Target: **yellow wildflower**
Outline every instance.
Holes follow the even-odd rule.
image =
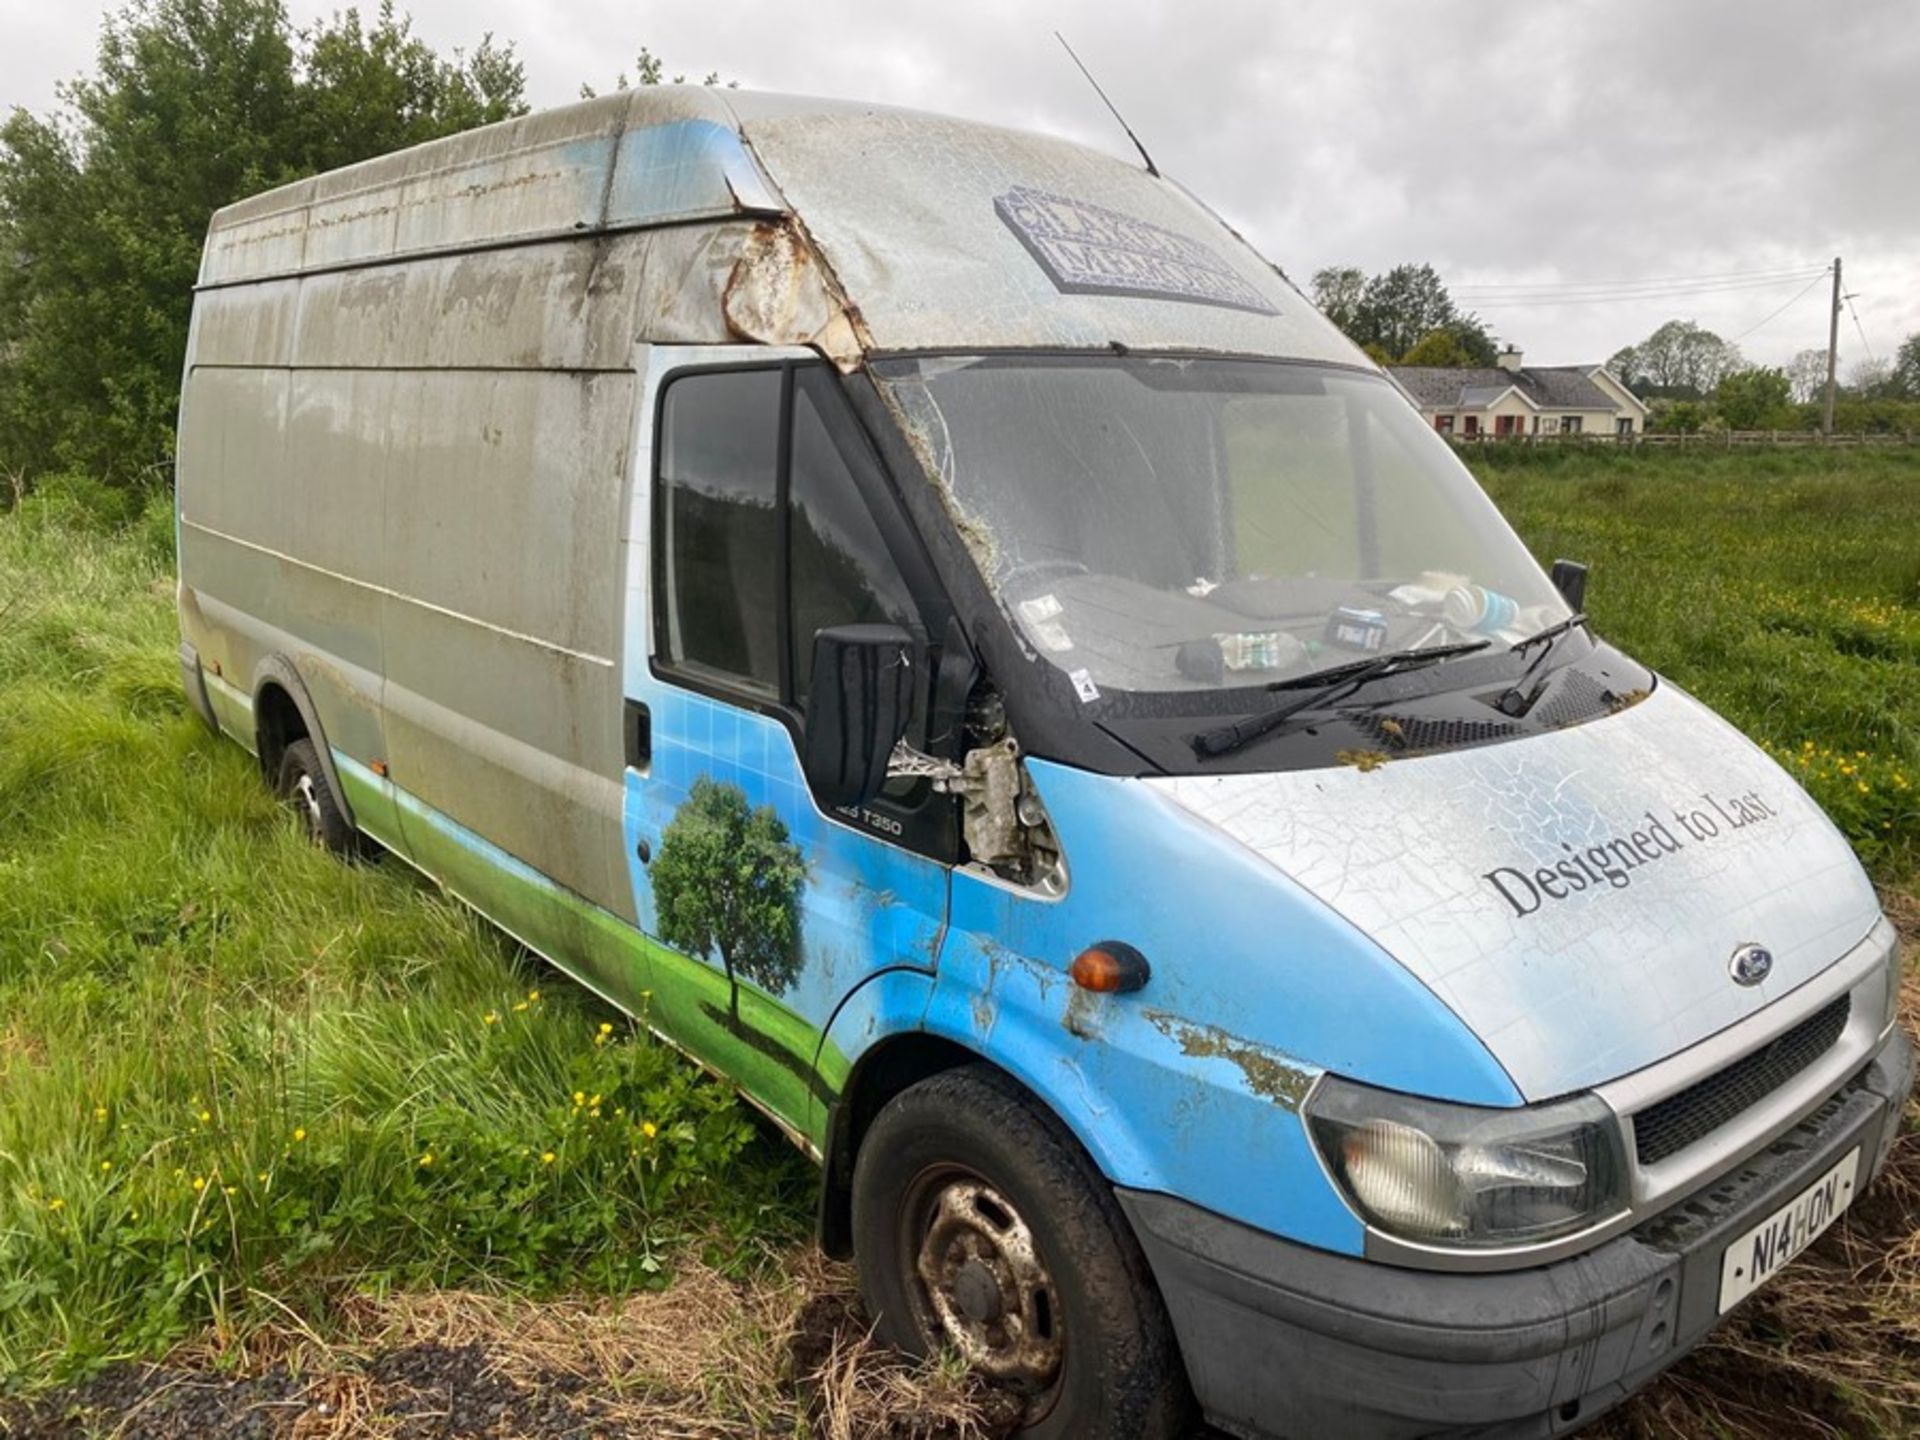
[[[94,1110],[94,1118],[98,1121],[103,1121],[107,1118],[108,1112],[105,1106],[96,1106]]]
[[[572,1101],[575,1108],[581,1108],[585,1103],[586,1098],[584,1092],[576,1090],[573,1094]]]
[[[434,1163],[435,1158],[432,1152],[428,1151],[423,1153],[418,1162],[419,1166],[423,1168],[430,1168]]]
[[[304,1127],[296,1127],[292,1133],[292,1138],[296,1143],[303,1142],[308,1134]]]
[[[56,1212],[64,1208],[65,1201],[57,1196],[49,1201],[49,1209]]]
[[[199,1192],[204,1190],[207,1182],[204,1177],[196,1176],[191,1183],[194,1191]]]
[[[109,1160],[104,1160],[100,1162],[100,1169],[103,1174],[112,1170],[112,1162]]]
[[[650,1140],[656,1137],[658,1132],[654,1123],[650,1121],[644,1121],[641,1126],[641,1130],[644,1136]]]
[[[497,1012],[489,1010],[483,1018],[483,1024],[489,1026],[498,1023],[499,1017]]]
[[[541,1158],[541,1163],[549,1165],[554,1163],[556,1159],[555,1153],[549,1150],[542,1153]]]
[[[211,1122],[212,1117],[210,1111],[202,1110],[199,1114],[199,1122],[204,1125]]]

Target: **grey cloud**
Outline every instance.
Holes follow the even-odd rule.
[[[1063,29],[1167,170],[1207,198],[1297,279],[1338,261],[1377,269],[1404,259],[1431,260],[1454,285],[1681,275],[1765,269],[1842,254],[1876,352],[1920,327],[1920,164],[1920,15],[1907,0],[1877,0],[1815,8],[1773,0],[1590,0],[1531,6],[1447,0],[1302,0],[1200,4],[1035,0],[943,5],[817,0],[804,6],[728,0],[639,8],[623,0],[413,0],[419,29],[438,45],[469,43],[488,28],[520,46],[536,104],[566,103],[584,80],[605,87],[644,42],[674,68],[699,77],[711,68],[755,86],[913,105],[1063,133],[1123,154],[1128,146],[1051,37]],[[1482,311],[1492,325],[1543,361],[1600,358],[1678,313],[1735,336],[1787,300],[1792,288],[1600,306]],[[91,57],[92,16],[1,0],[0,95],[45,104],[47,61],[70,71]],[[1825,339],[1824,307],[1816,291],[1745,342],[1750,355],[1773,362]],[[1842,333],[1848,362],[1860,352],[1849,320]],[[301,19],[331,7],[293,0]]]

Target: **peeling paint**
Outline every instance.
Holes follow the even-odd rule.
[[[1062,1020],[1065,1029],[1079,1039],[1091,1041],[1102,1038],[1108,1007],[1108,998],[1075,984],[1070,989]]]
[[[1150,1023],[1178,1045],[1187,1057],[1225,1060],[1240,1070],[1248,1089],[1286,1110],[1298,1110],[1315,1077],[1290,1056],[1213,1026],[1193,1024],[1162,1011],[1150,1010],[1144,1013]]]

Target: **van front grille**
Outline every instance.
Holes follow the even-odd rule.
[[[1637,1157],[1642,1165],[1654,1164],[1681,1151],[1725,1125],[1767,1097],[1823,1056],[1841,1038],[1850,1014],[1851,994],[1842,996],[1766,1045],[1701,1081],[1641,1111],[1633,1117]]]

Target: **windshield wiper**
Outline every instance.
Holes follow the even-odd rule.
[[[1583,612],[1576,611],[1564,619],[1512,644],[1509,653],[1519,654],[1536,645],[1543,647],[1512,685],[1496,699],[1495,706],[1504,714],[1516,717],[1524,714],[1533,702],[1524,689],[1527,681],[1549,657],[1559,640],[1574,629],[1588,626],[1588,616]]]
[[[1372,681],[1489,648],[1491,641],[1475,641],[1390,652],[1271,683],[1265,688],[1275,691],[1307,689],[1309,693],[1247,719],[1191,735],[1188,739],[1197,756],[1207,758],[1228,754],[1279,728],[1289,719],[1310,709],[1329,707]]]

